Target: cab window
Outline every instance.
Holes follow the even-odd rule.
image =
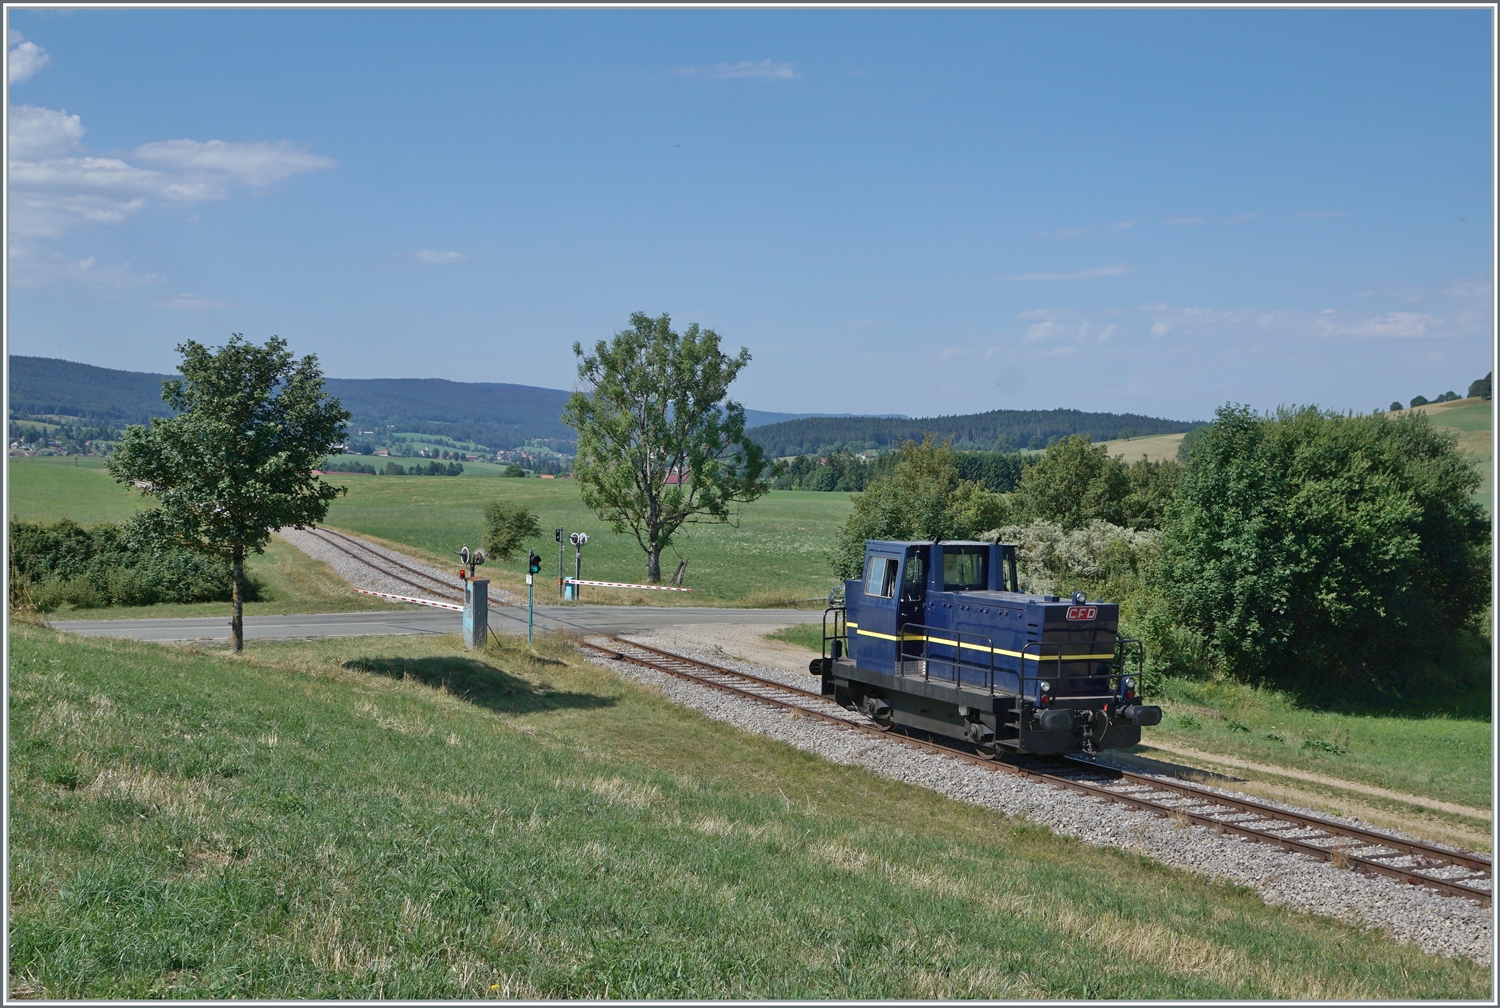
[[[871,597],[892,597],[896,578],[897,560],[889,557],[871,556],[867,559],[864,583],[864,595]]]
[[[966,549],[944,549],[943,556],[944,591],[962,590],[982,590],[988,586],[988,568],[989,550],[982,547]]]

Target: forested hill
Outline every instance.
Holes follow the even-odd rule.
[[[562,406],[570,393],[566,391],[511,384],[454,382],[441,379],[326,379],[325,388],[353,414],[350,430],[394,430],[436,434],[502,448],[515,447],[530,439],[548,439],[571,444],[575,433],[560,420]],[[56,359],[10,356],[10,415],[19,418],[55,415],[84,418],[116,428],[147,422],[149,417],[172,415],[161,397],[163,379],[173,376],[116,370]]]
[[[53,415],[83,418],[104,426],[117,427],[146,422],[150,416],[170,416],[172,412],[161,397],[164,375],[117,370],[57,359],[21,356],[9,356],[9,407],[12,417],[39,417]]]
[[[1140,436],[1186,432],[1202,423],[1174,421],[1134,414],[1090,413],[1067,409],[1049,410],[999,410],[978,414],[906,419],[868,417],[799,419],[754,428],[747,433],[773,457],[807,454],[820,455],[838,446],[855,451],[896,447],[908,439],[920,441],[929,431],[941,439],[953,437],[955,449],[1003,450],[1045,446],[1051,439],[1076,434],[1090,434],[1096,442],[1124,436]]]
[[[324,387],[352,412],[351,433],[399,431],[439,435],[501,449],[519,446],[530,440],[549,440],[558,451],[571,452],[576,433],[560,419],[568,391],[515,384],[454,382],[442,379],[395,378],[383,379],[326,379]],[[114,429],[147,422],[150,417],[172,415],[161,397],[163,379],[174,376],[111,369],[58,359],[12,355],[9,359],[10,409],[12,418],[76,417]],[[814,415],[746,411],[750,425]]]

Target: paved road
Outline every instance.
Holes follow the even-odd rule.
[[[621,633],[667,626],[699,624],[783,624],[822,621],[822,610],[700,608],[608,606],[547,606],[536,607],[535,631],[548,633],[560,627],[581,631]],[[419,610],[295,615],[249,616],[244,619],[246,640],[294,639],[378,635],[452,634],[461,633],[461,613],[423,608]],[[227,640],[230,636],[227,616],[190,618],[54,621],[50,625],[58,630],[94,637],[122,637],[150,641]],[[524,633],[527,626],[525,608],[497,607],[490,609],[490,626],[498,633]]]

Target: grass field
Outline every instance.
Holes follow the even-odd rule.
[[[12,519],[50,523],[66,516],[81,524],[122,521],[149,502],[142,494],[115,481],[103,468],[103,459],[87,457],[15,457],[8,459],[9,513]]]
[[[10,514],[14,519],[50,523],[66,517],[83,524],[122,521],[150,500],[114,481],[103,468],[101,460],[82,458],[77,466],[62,458],[10,459]],[[323,563],[314,560],[274,537],[263,554],[247,557],[246,571],[262,583],[261,600],[244,604],[245,615],[266,615],[284,613],[332,612],[405,608],[355,593]],[[230,602],[62,610],[52,615],[58,618],[104,619],[230,615]]]
[[[1186,435],[1182,433],[1170,434],[1100,442],[1107,450],[1110,455],[1123,458],[1126,463],[1134,463],[1144,456],[1149,460],[1155,462],[1177,459],[1178,448]]]
[[[1483,476],[1483,482],[1475,498],[1488,502],[1492,491],[1493,475],[1492,401],[1475,398],[1419,406],[1417,410],[1428,415],[1434,425],[1453,429],[1459,435],[1459,448],[1474,458]]]
[[[760,998],[1483,999],[1491,974],[1469,962],[1435,958],[1340,923],[1268,907],[1252,892],[1179,873],[1125,851],[1102,850],[730,729],[571,657],[565,645],[546,642],[538,659],[518,650],[463,653],[454,639],[397,638],[249,646],[244,657],[77,638],[13,624],[10,640],[10,986],[12,996],[58,998],[428,998],[471,997]]]
[[[1359,715],[1300,708],[1286,695],[1229,682],[1167,679],[1161,695],[1150,698],[1164,707],[1163,725],[1145,731],[1145,744],[1130,751],[1168,761],[1232,772],[1237,779],[1267,784],[1259,793],[1408,830],[1437,839],[1486,850],[1490,848],[1492,726],[1488,720],[1474,717],[1404,717]],[[767,636],[820,652],[822,631],[820,626],[798,625]],[[1463,807],[1467,811],[1441,807],[1438,803]],[[1294,787],[1295,795],[1274,790]]]
[[[457,564],[452,552],[464,545],[479,546],[484,505],[493,500],[524,502],[534,510],[547,534],[530,545],[543,557],[542,579],[556,578],[558,549],[550,531],[560,526],[591,537],[584,549],[584,578],[633,583],[645,581],[645,555],[630,535],[616,535],[582,504],[575,480],[487,478],[486,466],[470,476],[467,462],[463,478],[352,477],[341,481],[350,491],[332,506],[326,524],[412,547],[439,562]],[[767,497],[745,506],[739,528],[719,525],[689,526],[662,559],[663,577],[669,576],[681,557],[689,560],[685,583],[691,594],[585,589],[584,601],[696,605],[783,605],[798,599],[825,597],[835,582],[824,553],[852,507],[847,494],[773,490]],[[484,571],[499,583],[518,584],[524,573],[524,557],[506,564],[491,564]],[[574,550],[566,547],[566,573],[572,576]]]
[[[499,478],[504,467],[469,463],[461,477],[384,477],[331,473],[329,480],[350,490],[332,506],[326,524],[386,540],[436,564],[457,566],[453,550],[480,545],[483,507],[491,500],[522,501],[536,511],[547,534],[530,545],[544,557],[543,580],[556,577],[556,546],[550,530],[559,526],[591,536],[584,550],[584,578],[635,583],[645,580],[644,556],[632,537],[614,534],[581,504],[575,480]],[[585,589],[585,601],[593,603],[774,606],[825,595],[835,583],[823,552],[852,507],[847,494],[777,491],[745,507],[740,526],[691,525],[663,559],[664,574],[670,574],[681,556],[689,559],[685,593]],[[82,523],[121,520],[150,501],[113,481],[97,460],[84,459],[78,468],[62,458],[12,459],[10,495],[12,516],[25,520],[53,521],[66,516]],[[483,570],[499,584],[521,585],[524,575],[524,558],[508,563],[492,563]],[[566,547],[567,575],[573,574],[573,547]]]

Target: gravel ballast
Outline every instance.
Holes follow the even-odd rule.
[[[1087,843],[1125,849],[1207,877],[1252,887],[1266,902],[1332,917],[1361,927],[1385,930],[1394,939],[1446,957],[1466,957],[1486,967],[1492,963],[1492,909],[1465,899],[1440,895],[1432,890],[1334,867],[1328,862],[1192,825],[1181,826],[1146,812],[826,724],[621,661],[593,657],[594,661],[629,679],[652,686],[676,702],[747,731],[768,736],[837,763],[862,767],[890,779],[930,788],[946,796],[1021,817]],[[739,660],[703,639],[708,627],[673,627],[629,636],[643,644],[806,689],[811,677]],[[1370,825],[1344,820],[1368,830]]]
[[[418,598],[432,598],[436,592],[417,588],[384,574],[350,556],[320,536],[309,531],[286,528],[276,531],[276,535],[312,558],[326,563],[340,577],[356,588]],[[452,585],[452,591],[461,595],[463,589],[456,575],[457,559],[452,570],[438,570],[407,556],[361,539],[364,545],[386,560],[421,571],[441,584]],[[508,604],[514,597],[511,592],[497,588],[492,584],[487,591],[491,604]],[[337,540],[341,546],[357,555],[364,551],[359,547]],[[437,601],[453,601],[448,598],[438,596]],[[409,576],[398,568],[393,568],[396,573]]]

